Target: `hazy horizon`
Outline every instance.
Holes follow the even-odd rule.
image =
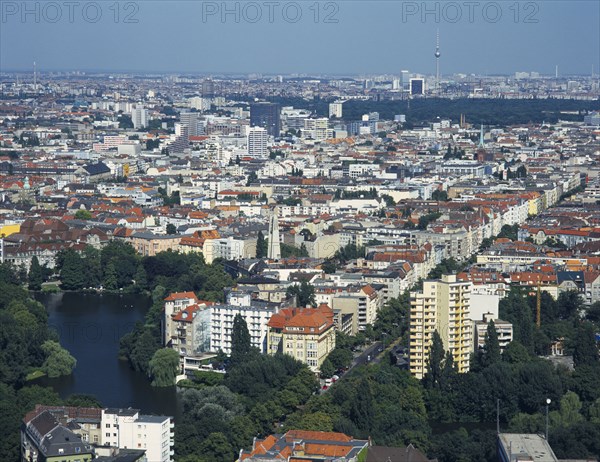
[[[469,6],[469,2],[338,1],[256,2],[208,2],[196,1],[82,2],[73,7],[67,2],[20,2],[3,0],[0,4],[0,72],[31,72],[35,60],[39,72],[66,72],[223,75],[333,75],[344,76],[397,74],[404,69],[425,75],[435,75],[436,30],[440,35],[440,72],[442,76],[459,73],[480,75],[511,75],[518,71],[554,75],[557,64],[559,75],[583,75],[600,74],[600,2],[588,1],[504,2],[475,2],[479,6]]]

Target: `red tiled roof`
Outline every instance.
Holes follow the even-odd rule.
[[[167,297],[163,300],[168,301],[170,301],[186,299],[194,299],[197,304],[198,300],[194,292],[190,291],[191,292],[178,292],[172,293]]]

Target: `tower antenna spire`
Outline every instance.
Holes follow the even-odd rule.
[[[436,89],[436,93],[438,93],[439,95],[440,80],[439,63],[439,59],[441,55],[440,50],[439,29],[438,27],[436,34],[436,49],[434,55],[436,59],[436,84],[435,82]]]
[[[36,63],[34,60],[33,65],[33,83],[34,91],[37,91],[37,78],[36,67]]]

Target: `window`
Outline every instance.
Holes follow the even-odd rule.
[[[108,422],[106,425],[106,428],[110,428],[110,424]]]
[[[110,433],[106,433],[105,435],[108,439],[110,437]]]
[[[93,437],[93,441],[94,443],[98,443],[99,440],[98,435],[94,435]]]

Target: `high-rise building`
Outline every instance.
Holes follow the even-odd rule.
[[[402,90],[408,92],[410,89],[410,74],[408,70],[402,70],[401,72],[400,79],[400,83]]]
[[[452,354],[458,373],[468,372],[470,356],[472,349],[472,324],[470,318],[470,304],[471,282],[465,282],[457,281],[456,275],[443,275],[440,280],[426,280],[423,284],[423,291],[411,292],[410,330],[410,372],[421,380],[427,371],[427,361],[429,357],[434,332],[437,331],[442,340],[444,349]]]
[[[248,153],[249,157],[256,158],[266,158],[268,153],[267,146],[268,136],[267,129],[260,127],[249,127],[248,130],[247,139]]]
[[[148,113],[147,109],[145,109],[143,105],[138,104],[131,110],[131,116],[134,129],[139,129],[147,127],[148,119]]]
[[[180,112],[180,118],[181,124],[187,128],[188,136],[197,136],[198,132],[199,118],[200,114],[196,112]]]
[[[276,103],[260,102],[262,103],[254,103],[250,105],[250,125],[254,127],[261,127],[265,128],[270,136],[279,136],[281,126],[280,125],[280,105]]]
[[[271,216],[269,225],[268,240],[268,246],[267,257],[270,259],[277,260],[281,259],[281,249],[280,242],[279,225],[277,215],[277,210],[274,210]]]
[[[215,84],[213,80],[209,79],[203,81],[202,86],[202,97],[207,98],[213,98],[215,95]]]
[[[423,95],[425,91],[425,87],[424,80],[423,78],[411,78],[410,81],[410,94],[413,95]]]
[[[329,118],[335,117],[336,118],[342,118],[343,102],[339,101],[335,101],[337,102],[330,103],[329,106]]]

